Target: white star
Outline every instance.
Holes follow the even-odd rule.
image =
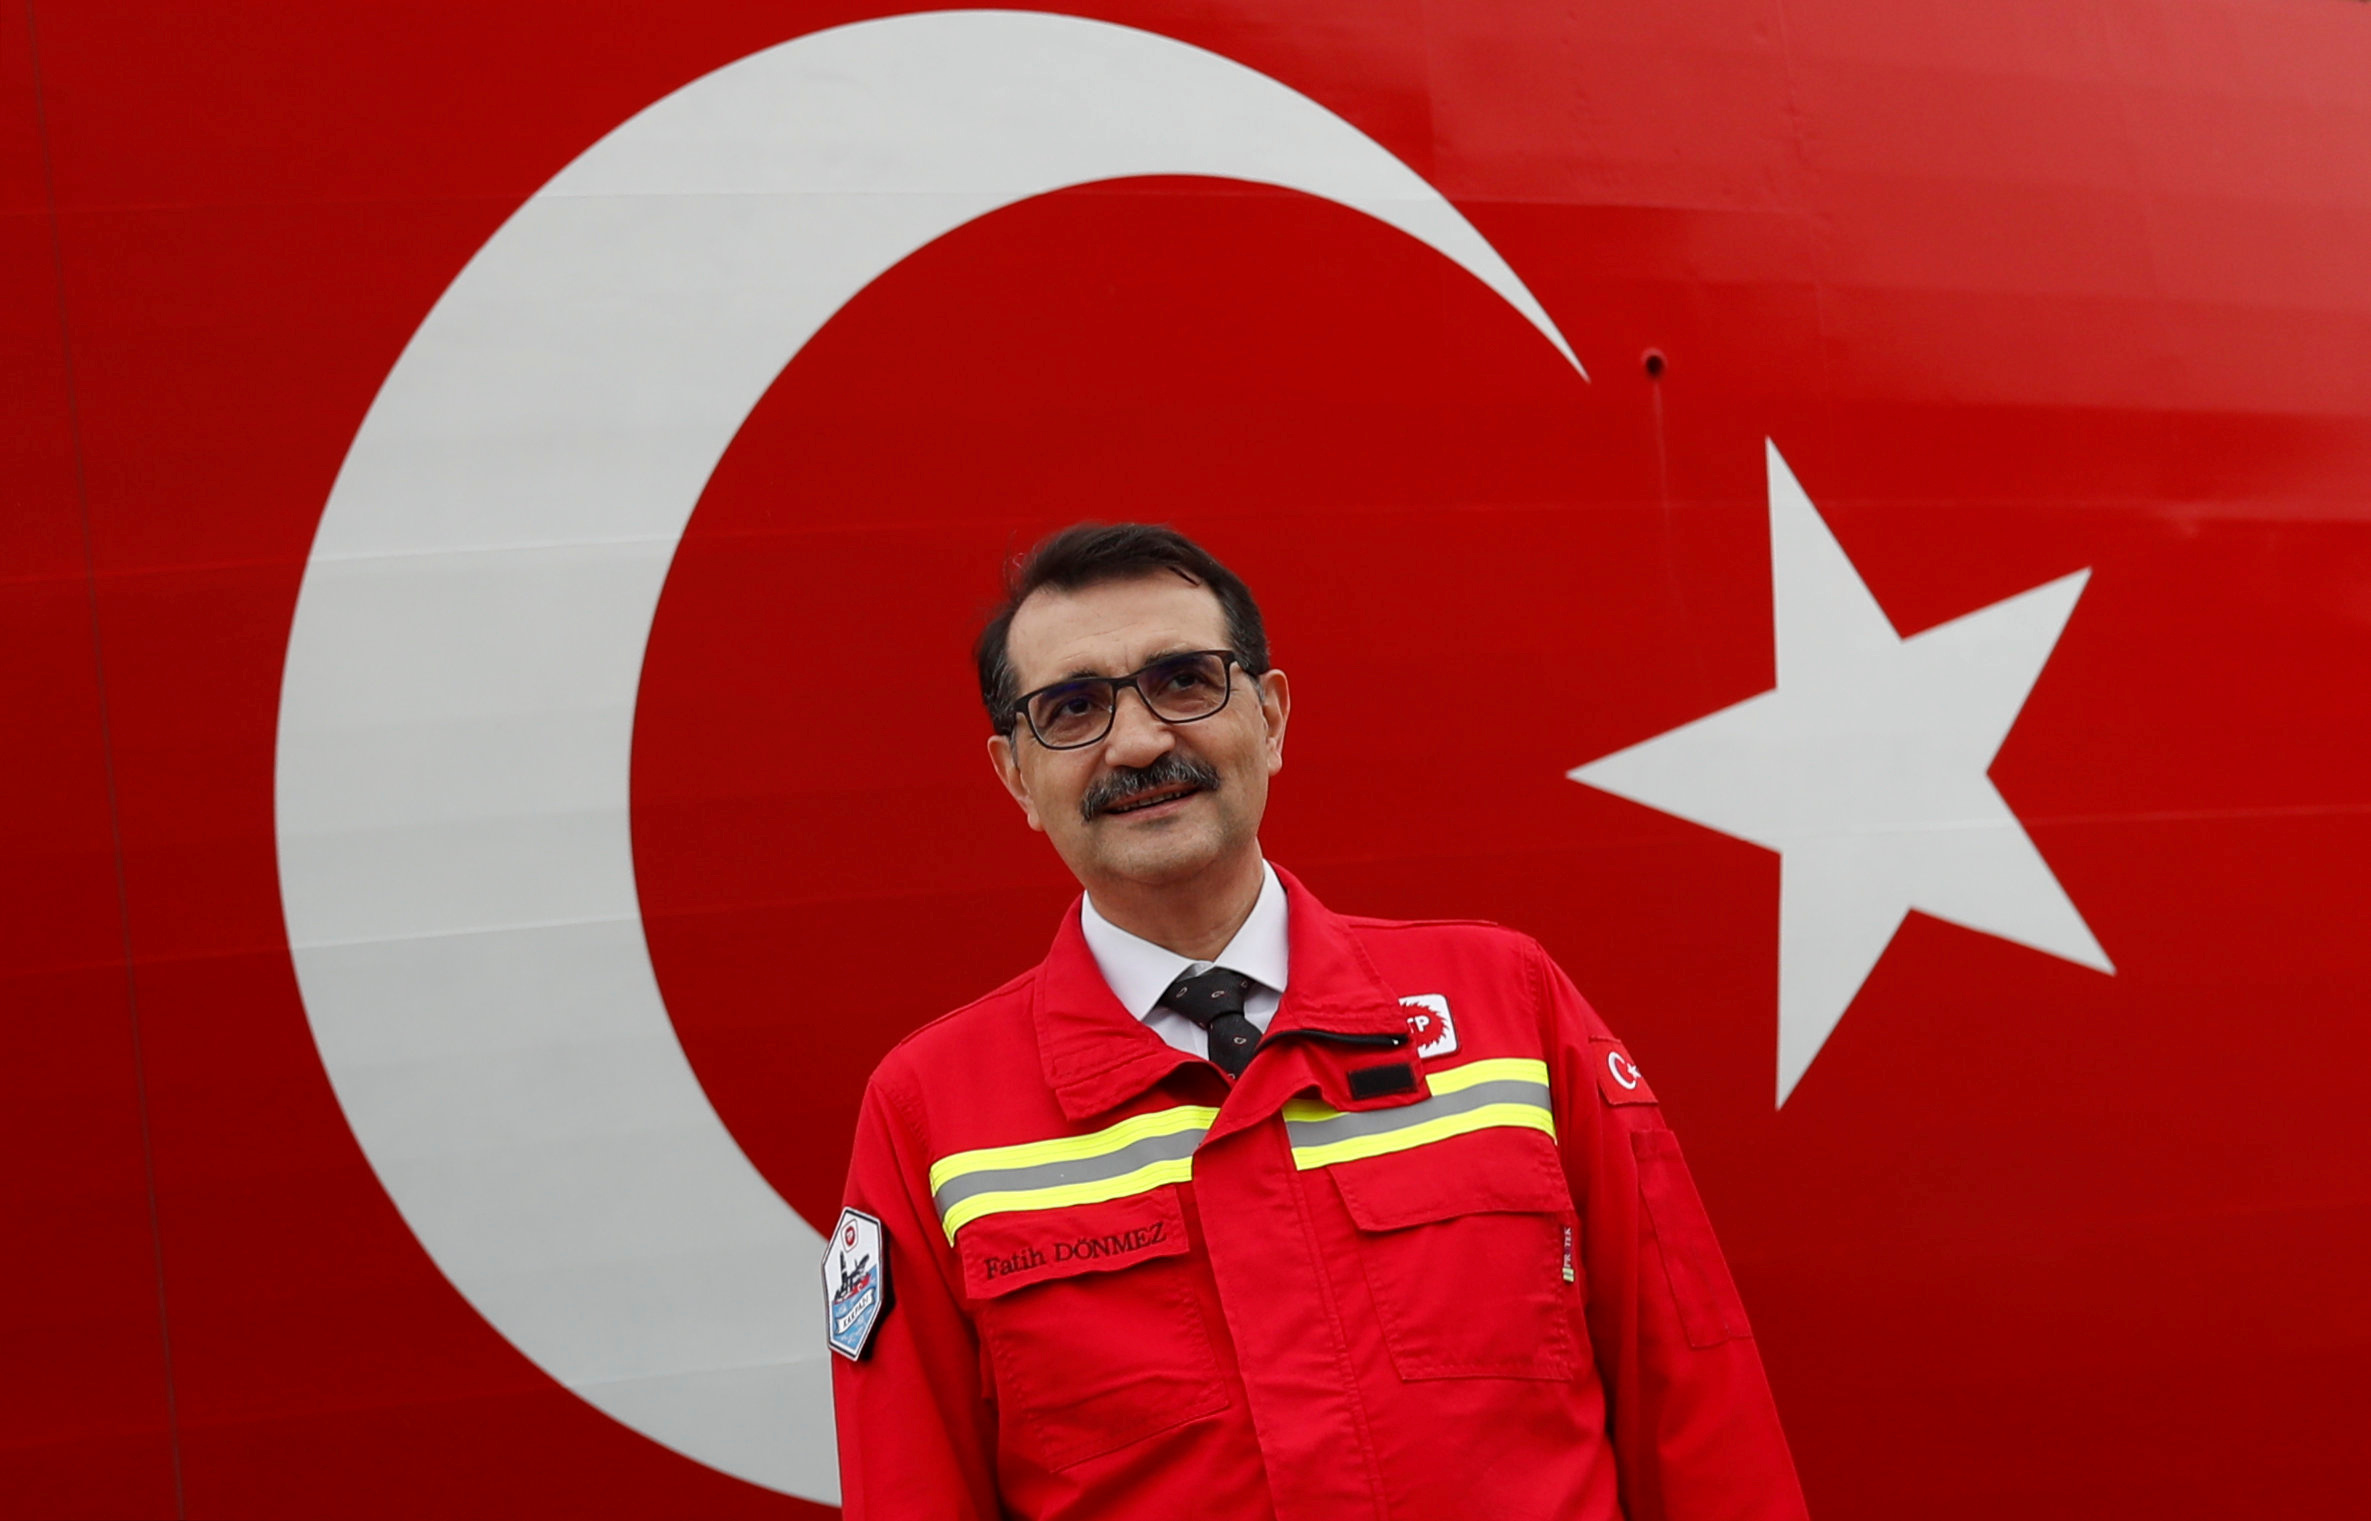
[[[1777,1103],[1785,1104],[1911,908],[2111,974],[2115,969],[1986,773],[2080,598],[2088,570],[2050,582],[1907,639],[1900,638],[1773,444],[1768,445],[1777,688],[1569,772],[1570,778],[1781,853]]]

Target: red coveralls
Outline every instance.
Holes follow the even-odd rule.
[[[1074,906],[1041,966],[908,1038],[882,1062],[865,1095],[845,1199],[884,1223],[893,1299],[864,1362],[833,1361],[846,1515],[864,1518],[1530,1518],[1583,1521],[1803,1517],[1804,1503],[1743,1309],[1675,1140],[1626,1054],[1535,941],[1492,925],[1347,919],[1330,913],[1280,871],[1288,896],[1290,984],[1266,1038],[1239,1082],[1166,1044],[1119,1006],[1085,945]],[[1411,994],[1446,1000],[1456,1047],[1425,1058],[1411,1039]]]

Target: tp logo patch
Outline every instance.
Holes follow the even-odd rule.
[[[861,1360],[869,1349],[872,1337],[891,1304],[885,1233],[878,1219],[852,1208],[845,1208],[836,1225],[821,1268],[827,1304],[827,1338],[832,1350],[852,1360]]]
[[[1420,1057],[1429,1058],[1450,1054],[1458,1049],[1458,1041],[1448,999],[1438,994],[1402,996],[1399,1001],[1407,1010],[1408,1026]]]

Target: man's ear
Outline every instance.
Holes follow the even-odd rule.
[[[1276,774],[1283,766],[1283,746],[1291,709],[1291,699],[1288,679],[1283,671],[1273,668],[1259,679],[1262,718],[1265,729],[1269,774]]]
[[[1005,734],[993,734],[988,741],[988,751],[992,766],[1000,782],[1022,810],[1029,827],[1043,833],[1043,823],[1029,795],[1025,781],[1021,775],[1012,742]]]

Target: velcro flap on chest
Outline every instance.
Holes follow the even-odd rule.
[[[1089,1273],[1123,1270],[1151,1260],[1186,1253],[1189,1248],[1177,1187],[1170,1185],[1116,1199],[1055,1209],[1009,1211],[979,1218],[960,1228],[956,1243],[967,1295],[975,1300],[990,1299],[1043,1282]]]
[[[1336,1164],[1325,1169],[1334,1179],[1353,1222],[1365,1231],[1388,1231],[1478,1213],[1570,1213],[1572,1205],[1553,1142],[1535,1129],[1496,1129],[1458,1136],[1413,1150]]]

